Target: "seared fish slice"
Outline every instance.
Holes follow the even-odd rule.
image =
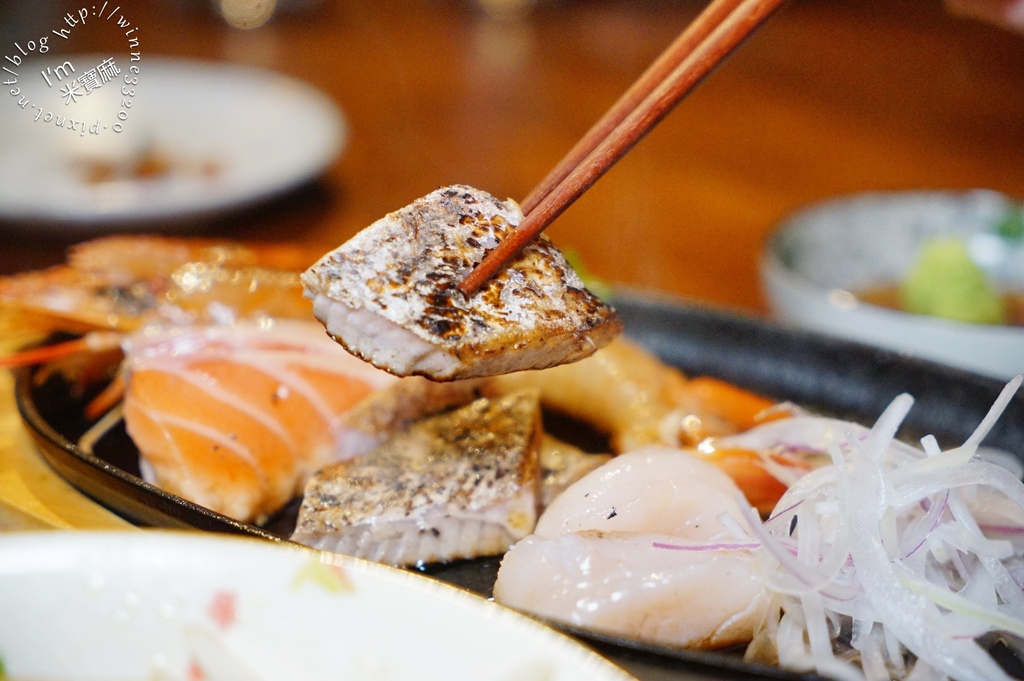
[[[537,515],[539,470],[538,453],[541,436],[539,401],[535,392],[522,392],[495,399],[482,398],[452,412],[421,420],[368,454],[323,469],[307,484],[293,540],[310,546],[400,566],[500,554],[533,530]]]
[[[329,333],[353,354],[396,375],[421,375],[436,380],[478,377],[553,366],[582,359],[621,333],[622,323],[615,311],[589,292],[558,249],[542,235],[476,293],[467,297],[456,286],[523,218],[517,204],[510,200],[503,202],[485,192],[459,184],[438,190],[379,220],[324,257],[301,276],[307,297],[313,299],[315,316],[325,325]]]
[[[375,391],[344,416],[341,432],[338,442],[338,460],[351,458],[371,451],[397,432],[407,429],[417,421],[467,404],[484,395],[482,387],[492,379],[474,379],[458,381],[437,382],[421,377],[413,376],[395,380],[388,388]],[[374,370],[368,364],[367,369]]]
[[[346,460],[373,450],[394,433],[408,428],[417,421],[465,405],[482,396],[494,398],[512,391],[495,392],[494,379],[489,378],[442,382],[436,382],[420,377],[407,377],[375,392],[364,399],[344,416],[336,450],[337,460]],[[559,440],[545,433],[539,449],[540,481],[540,506],[545,507],[567,487],[594,468],[606,462],[612,455],[587,453],[577,447]],[[519,388],[518,390],[534,390],[534,388]]]

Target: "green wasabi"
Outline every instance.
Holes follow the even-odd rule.
[[[909,312],[946,318],[965,322],[999,324],[1006,322],[1007,313],[1003,299],[987,279],[983,270],[971,259],[965,244],[961,239],[953,237],[937,238],[925,244],[918,255],[916,262],[902,285],[903,306]]]

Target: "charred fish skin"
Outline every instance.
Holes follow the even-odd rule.
[[[307,484],[293,540],[314,547],[398,566],[408,566],[504,553],[514,542],[531,533],[537,519],[539,498],[540,407],[536,392],[523,392],[495,399],[481,398],[464,407],[423,420],[386,441],[379,448],[354,459],[324,468]]]
[[[590,292],[559,250],[542,235],[474,295],[466,296],[456,286],[523,218],[518,205],[465,185],[443,187],[374,223],[337,249],[325,255],[301,276],[306,294],[314,302],[314,313],[334,338],[356,356],[398,375],[422,375],[437,381],[471,378],[553,366],[585,358],[623,331],[617,312]]]

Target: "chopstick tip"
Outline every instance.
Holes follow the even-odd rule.
[[[474,269],[455,287],[466,296],[471,296],[478,290],[483,283],[477,275],[477,269]]]

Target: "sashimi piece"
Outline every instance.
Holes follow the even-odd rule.
[[[474,294],[466,297],[456,286],[523,218],[518,206],[467,186],[444,187],[375,222],[334,251],[328,253],[301,276],[307,294],[313,301],[314,313],[334,338],[357,357],[398,375],[419,375],[438,380],[478,377],[553,366],[585,358],[620,333],[623,325],[616,312],[589,291],[556,247],[542,235]]]
[[[349,356],[329,340],[314,322],[278,321],[273,323],[148,329],[130,337],[125,342],[127,388],[123,404],[126,429],[139,450],[143,477],[158,487],[244,522],[259,521],[279,510],[302,489],[310,474],[335,458],[344,415],[363,398],[397,379]]]
[[[495,599],[506,606],[580,627],[634,639],[696,649],[717,648],[748,641],[768,602],[755,552],[740,542],[724,543],[725,548],[714,549],[703,543],[659,534],[588,531],[547,538],[535,534],[517,543],[503,558],[494,591]]]
[[[726,532],[720,518],[724,513],[740,523],[743,517],[738,505],[743,495],[730,477],[713,465],[680,449],[652,446],[617,456],[577,481],[553,500],[537,523],[536,534],[548,537],[589,530],[647,532],[701,540],[709,539]]]
[[[758,558],[759,544],[746,536],[741,492],[727,475],[686,451],[667,447],[646,447],[616,457],[567,487],[544,511],[533,534],[519,542],[503,556],[494,589],[494,598],[507,606],[571,624],[623,636],[688,648],[718,647],[749,640],[768,603]]]
[[[495,399],[482,398],[451,412],[421,420],[365,455],[321,469],[307,484],[293,541],[315,547],[399,566],[499,554],[533,530],[537,515],[539,466],[540,414],[536,393],[519,393]]]

